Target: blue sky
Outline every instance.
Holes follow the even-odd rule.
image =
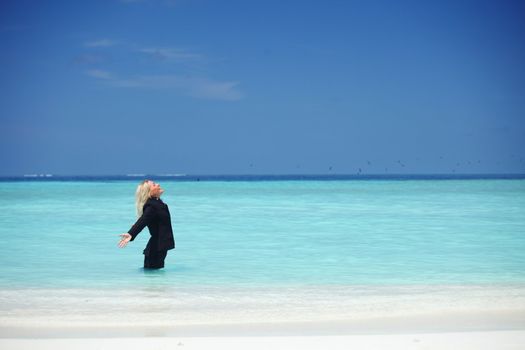
[[[144,173],[153,174],[183,173],[190,174],[353,174],[358,172],[376,174],[421,173],[525,173],[525,1],[306,1],[106,0],[100,1],[0,1],[0,111],[2,136],[0,140],[0,176],[42,173],[76,175]]]

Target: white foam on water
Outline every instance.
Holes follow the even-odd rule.
[[[352,286],[263,287],[230,288],[226,287],[169,287],[165,286],[130,289],[34,289],[0,290],[0,326],[28,325],[74,325],[97,324],[115,325],[154,324],[176,325],[269,322],[288,322],[352,320],[367,320],[377,318],[466,313],[506,312],[525,316],[525,285],[442,285],[382,286],[356,285]]]

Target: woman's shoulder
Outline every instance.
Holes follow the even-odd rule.
[[[158,203],[153,199],[149,198],[144,204],[143,207],[143,211],[149,210],[152,211],[156,212],[158,211],[160,207]]]
[[[163,204],[163,203],[160,199],[156,198],[148,198],[148,199],[145,204],[146,205],[159,206]]]
[[[157,198],[149,198],[146,203],[145,205],[151,206],[157,210],[159,210],[164,211],[169,210],[167,204],[164,203],[161,199]]]

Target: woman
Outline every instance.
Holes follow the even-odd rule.
[[[120,234],[121,238],[118,247],[123,248],[131,241],[147,226],[151,236],[143,252],[144,256],[144,269],[159,269],[164,267],[164,260],[167,254],[167,251],[175,248],[175,244],[172,230],[170,213],[168,207],[160,198],[164,191],[159,184],[149,180],[145,180],[137,186],[136,195],[136,207],[138,220],[136,222],[127,233]]]

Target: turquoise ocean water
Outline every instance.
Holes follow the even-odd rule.
[[[186,286],[229,286],[375,285],[525,283],[525,179],[372,180],[300,181],[158,181],[165,189],[163,199],[170,207],[177,249],[169,251],[164,270],[152,273],[143,271],[143,250],[149,237],[147,228],[124,249],[117,248],[118,234],[126,232],[134,222],[134,191],[138,181],[0,181],[0,288],[116,288],[147,285]]]

